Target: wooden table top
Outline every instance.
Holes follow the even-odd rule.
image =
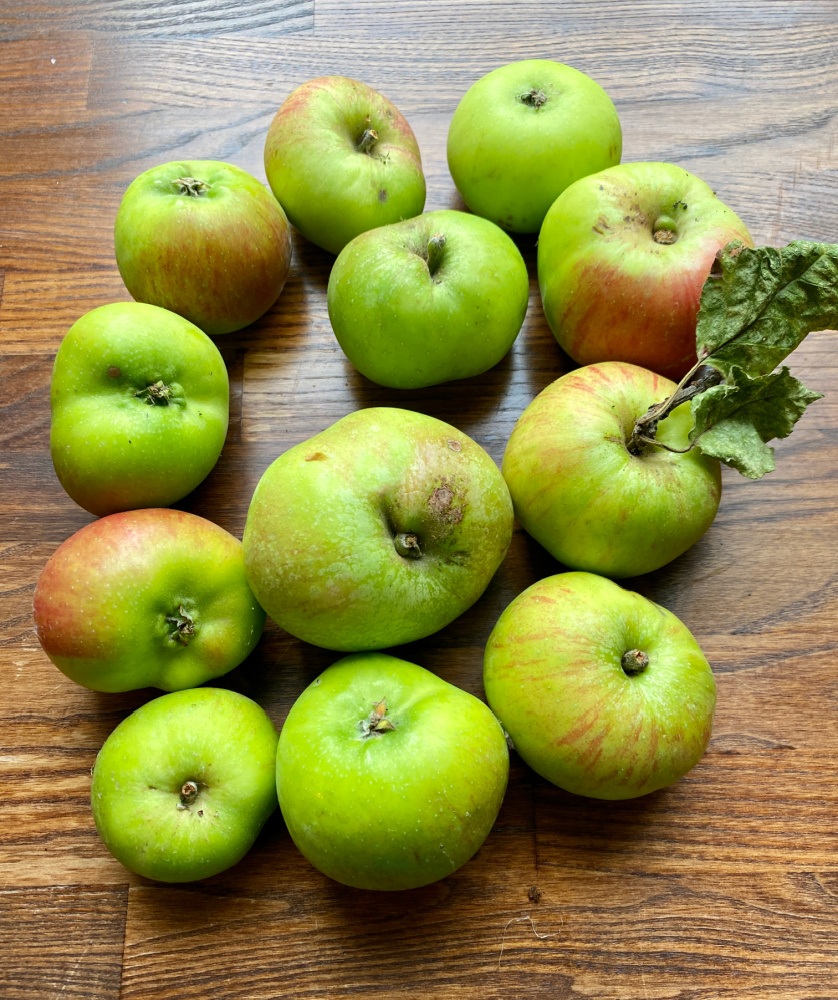
[[[390,97],[413,124],[428,179],[427,209],[462,207],[445,164],[445,138],[453,109],[472,81],[496,66],[522,58],[551,57],[591,74],[615,100],[624,129],[624,161],[669,160],[703,177],[748,224],[757,244],[838,239],[838,29],[835,0],[594,0],[495,2],[427,0],[4,0],[0,14],[0,407],[0,535],[2,607],[0,711],[0,999],[265,1000],[370,994],[378,997],[523,998],[810,1000],[838,997],[838,672],[835,664],[838,618],[838,382],[832,332],[813,334],[789,359],[794,374],[825,395],[776,448],[777,471],[754,483],[725,468],[720,515],[703,540],[674,564],[629,584],[673,610],[695,633],[717,674],[718,706],[713,738],[703,762],[675,787],[617,805],[570,796],[538,778],[513,754],[510,787],[496,827],[475,859],[451,877],[424,889],[386,895],[349,890],[320,875],[297,853],[276,813],[244,862],[220,876],[184,887],[157,884],[126,872],[100,844],[89,809],[90,768],[99,747],[118,722],[156,692],[104,696],[74,685],[49,663],[34,635],[30,609],[37,574],[60,542],[93,519],[62,492],[49,460],[49,383],[54,352],[72,322],[92,307],[128,298],[114,262],[112,225],[122,192],[137,173],[170,159],[207,158],[231,161],[263,179],[262,151],[267,128],[285,95],[311,76],[339,73],[362,79]],[[296,238],[292,275],[278,303],[258,324],[217,340],[230,369],[233,402],[229,436],[217,469],[182,505],[241,536],[253,486],[275,456],[356,408],[382,404],[413,408],[455,423],[500,459],[515,420],[532,397],[569,367],[543,319],[535,276],[535,238],[519,239],[532,279],[528,320],[510,356],[495,369],[465,383],[406,393],[376,387],[354,372],[333,338],[325,305],[331,256]],[[482,698],[482,649],[499,612],[526,586],[560,567],[517,528],[509,556],[479,604],[446,629],[399,652]],[[279,726],[301,688],[338,656],[295,641],[270,624],[255,654],[222,682],[259,700]]]

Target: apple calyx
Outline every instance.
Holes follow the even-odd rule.
[[[165,622],[175,626],[174,630],[170,633],[170,638],[184,646],[188,645],[190,639],[195,633],[195,627],[194,620],[184,608],[182,604],[179,605],[177,614],[166,617]]]
[[[180,195],[184,195],[188,197],[198,197],[206,195],[210,188],[210,184],[192,177],[182,177],[172,181],[173,186]]]
[[[548,100],[547,96],[542,89],[533,88],[520,96],[521,102],[537,110],[543,106]]]
[[[419,543],[418,537],[415,533],[407,532],[400,532],[394,536],[394,546],[398,554],[404,558],[414,559],[418,559],[422,557],[422,552]]]
[[[821,397],[792,376],[787,366],[774,370],[812,331],[838,329],[838,244],[826,244],[800,240],[783,247],[750,248],[735,240],[718,252],[701,292],[696,332],[696,361],[669,397],[640,416],[626,444],[634,456],[653,446],[681,454],[699,446],[701,453],[725,463],[749,478],[757,479],[776,468],[768,440],[787,437],[807,407]],[[658,425],[677,405],[690,401],[693,423],[687,448],[673,448],[655,438]]]
[[[356,144],[358,152],[370,155],[379,137],[378,131],[371,127],[366,127]]]
[[[385,732],[392,731],[397,727],[386,716],[387,709],[386,702],[386,698],[382,698],[379,702],[374,704],[371,712],[369,716],[359,722],[359,727],[361,731],[361,739],[367,739],[379,737]]]
[[[199,786],[196,781],[189,779],[182,784],[177,805],[177,810],[187,810],[197,797],[199,793]]]
[[[621,666],[625,674],[630,677],[638,675],[646,670],[650,661],[647,653],[638,649],[634,649],[625,652],[621,659]]]
[[[444,250],[447,241],[446,236],[442,233],[435,233],[429,240],[427,246],[427,262],[429,274],[432,279],[442,264],[444,257]]]
[[[172,395],[172,389],[159,380],[144,388],[135,391],[134,396],[142,399],[150,405],[168,405],[170,399]]]

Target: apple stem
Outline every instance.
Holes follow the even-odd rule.
[[[371,154],[371,151],[379,137],[377,130],[367,126],[357,143],[357,150],[361,153]]]
[[[433,277],[443,262],[444,256],[444,249],[447,241],[446,236],[442,233],[436,233],[429,239],[427,249],[427,263],[430,276]]]
[[[173,391],[161,381],[158,381],[149,385],[146,388],[135,391],[134,396],[145,399],[145,402],[151,405],[168,405],[170,399]]]
[[[536,110],[543,106],[549,100],[543,90],[533,88],[527,92],[521,95],[520,99],[523,103],[536,109]]]
[[[624,653],[621,660],[621,665],[624,672],[629,676],[635,676],[645,671],[649,664],[649,655],[640,649],[634,649]]]
[[[190,779],[183,783],[180,792],[180,799],[177,806],[178,809],[183,810],[188,809],[189,805],[196,799],[199,791],[198,783]]]
[[[406,532],[401,532],[396,535],[394,539],[394,546],[399,555],[405,558],[418,559],[422,557],[422,554],[417,534]]]
[[[179,194],[191,197],[198,197],[206,194],[210,190],[210,185],[205,182],[192,177],[183,177],[172,181],[173,186],[175,187]]]
[[[701,358],[684,377],[670,396],[665,400],[652,406],[636,420],[632,434],[627,443],[627,448],[632,455],[640,455],[645,446],[653,445],[675,453],[686,453],[694,447],[695,442],[680,450],[664,444],[656,439],[657,427],[660,421],[664,419],[678,406],[694,398],[713,386],[720,384],[725,378],[720,371],[707,364]]]

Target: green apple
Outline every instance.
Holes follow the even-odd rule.
[[[262,632],[266,617],[247,584],[240,541],[216,524],[190,513],[163,508],[117,513],[88,524],[64,542],[50,558],[39,577],[34,598],[36,633],[45,652],[61,671],[76,682],[94,690],[114,692],[153,686],[169,691],[196,686],[231,671],[253,650]]]
[[[484,681],[488,702],[510,736],[518,753],[537,773],[569,792],[604,799],[624,799],[646,794],[678,780],[701,759],[710,738],[716,698],[714,676],[699,646],[685,625],[668,610],[603,578],[590,573],[570,572],[543,579],[520,594],[501,615],[487,642],[484,664]]]
[[[396,890],[415,888],[446,877],[467,862],[485,841],[497,816],[506,788],[509,766],[505,735],[485,703],[417,665],[381,653],[360,653],[339,660],[316,679],[295,701],[280,735],[276,771],[280,806],[293,841],[317,869],[339,882],[363,889]]]
[[[345,354],[360,372],[377,383],[394,388],[418,388],[476,375],[494,366],[506,354],[520,331],[528,305],[529,279],[522,256],[509,236],[487,220],[457,211],[436,211],[359,235],[341,251],[332,270],[328,286],[328,308],[333,330]]]
[[[252,497],[243,539],[246,573],[257,599],[275,621],[294,636],[321,647],[350,651],[375,649],[401,644],[429,635],[455,619],[479,598],[503,559],[511,540],[513,517],[509,493],[495,463],[479,445],[454,427],[421,413],[384,407],[358,410],[280,456],[264,473]]]
[[[544,313],[560,345],[576,361],[583,365],[605,361],[626,361],[678,380],[696,363],[696,328],[701,292],[717,253],[732,240],[753,246],[746,225],[718,199],[706,183],[679,167],[665,163],[628,163],[579,180],[563,192],[547,214],[538,239],[538,270]]]
[[[294,90],[283,103],[270,126],[264,150],[265,169],[270,186],[294,226],[309,240],[335,254],[361,232],[420,214],[424,206],[426,190],[419,149],[407,120],[389,100],[366,84],[341,75],[315,78]]]
[[[276,729],[262,708],[244,695],[224,689],[199,688],[166,694],[140,707],[117,727],[100,750],[93,769],[91,800],[95,824],[107,848],[126,868],[145,877],[168,882],[183,882],[207,878],[235,865],[247,852],[277,804],[275,777]]]
[[[55,470],[64,489],[81,506],[98,516],[128,509],[169,506],[193,490],[210,473],[222,450],[228,426],[229,391],[227,371],[218,349],[204,333],[182,317],[156,306],[138,303],[112,303],[88,312],[71,327],[59,348],[54,365],[51,387],[52,419],[50,445]]]
[[[160,306],[181,315],[211,336],[233,332],[257,320],[275,303],[286,282],[291,260],[290,228],[283,210],[265,186],[246,171],[224,162],[204,160],[171,162],[149,169],[134,180],[125,192],[115,221],[114,242],[117,263],[126,288],[136,300]]]
[[[652,405],[667,399],[676,387],[673,382],[637,366],[608,362],[575,370],[552,383],[527,408],[516,423],[505,452],[502,467],[520,525],[565,566],[620,578],[654,571],[683,553],[703,535],[716,516],[721,494],[720,463],[695,449],[680,454],[688,445],[693,420],[689,403],[684,403],[658,424],[657,439],[662,445],[629,450],[635,422]]]
[[[469,209],[506,229],[523,233],[537,232],[550,206],[566,187],[581,178],[619,163],[622,149],[621,125],[611,99],[594,80],[573,68],[550,60],[536,59],[507,64],[485,75],[468,90],[457,107],[449,128],[447,148],[449,170]]]

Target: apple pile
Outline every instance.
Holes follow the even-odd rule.
[[[268,188],[236,166],[212,161],[173,162],[148,170],[129,185],[115,220],[115,258],[134,303],[103,304],[74,323],[57,352],[51,388],[51,451],[57,476],[71,498],[99,518],[62,543],[41,572],[34,600],[35,629],[46,654],[69,678],[97,692],[154,687],[167,691],[122,721],[98,754],[92,779],[92,815],[107,848],[128,868],[150,878],[175,882],[210,877],[240,860],[278,803],[294,843],[311,863],[334,880],[366,889],[395,890],[421,886],[454,872],[478,851],[498,816],[509,773],[508,745],[544,778],[573,793],[613,800],[646,794],[676,781],[699,761],[710,739],[716,694],[712,671],[691,633],[673,614],[612,581],[660,569],[699,540],[716,516],[721,494],[720,461],[755,479],[774,468],[770,439],[786,436],[816,395],[778,366],[811,330],[838,325],[838,247],[805,242],[756,250],[744,225],[702,181],[673,164],[620,164],[622,137],[615,106],[593,79],[547,59],[501,66],[475,83],[456,108],[447,138],[450,172],[469,210],[424,212],[425,184],[416,137],[398,108],[364,83],[341,77],[318,77],[289,94],[270,127],[264,151]],[[477,375],[501,361],[522,328],[528,301],[528,270],[510,233],[538,233],[538,278],[546,317],[560,345],[581,365],[546,388],[520,415],[499,469],[478,443],[442,420],[396,407],[362,408],[280,455],[262,476],[250,504],[242,542],[205,518],[169,509],[209,475],[225,443],[229,377],[211,336],[228,335],[257,320],[277,302],[290,268],[289,221],[305,237],[336,256],[328,284],[328,312],[339,347],[365,377],[395,389],[413,389]],[[418,666],[381,651],[441,630],[479,600],[509,549],[514,519],[569,570],[533,583],[501,615],[489,638],[482,667],[488,705]],[[346,654],[299,694],[280,733],[258,704],[227,689],[198,687],[236,668],[258,643],[267,614],[297,639]]]

